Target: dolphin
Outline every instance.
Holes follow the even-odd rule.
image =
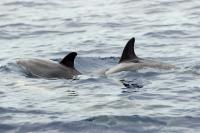
[[[18,59],[17,62],[18,65],[32,73],[34,75],[39,77],[50,78],[57,78],[72,79],[73,77],[81,74],[74,66],[74,61],[77,54],[76,52],[71,52],[66,56],[58,63],[54,62],[50,60],[38,59],[33,58],[31,59]]]
[[[125,46],[120,59],[117,65],[113,67],[106,70],[105,73],[107,75],[123,71],[127,71],[136,70],[144,68],[149,68],[164,69],[168,69],[177,68],[173,65],[164,63],[156,61],[140,58],[136,55],[134,50],[135,38],[133,37],[127,42],[126,46]]]

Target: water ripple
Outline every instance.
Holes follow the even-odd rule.
[[[26,1],[15,1],[17,2],[12,2],[4,3],[5,6],[16,6],[31,7],[35,7],[42,6],[40,7],[45,6],[57,6],[58,4],[57,3],[49,2],[44,2],[46,3],[42,2],[44,3],[40,2]]]
[[[0,114],[11,113],[15,113],[30,114],[61,114],[59,113],[54,112],[52,113],[40,110],[23,110],[10,107],[11,108],[4,108],[0,107]]]
[[[94,117],[79,121],[76,121],[68,123],[57,121],[49,123],[37,123],[29,124],[31,123],[26,123],[22,125],[16,124],[11,125],[7,124],[1,124],[1,131],[10,131],[14,130],[21,133],[28,132],[44,132],[49,131],[51,132],[58,131],[62,133],[66,133],[71,132],[69,133],[78,132],[93,132],[100,133],[103,131],[102,130],[107,133],[111,132],[124,133],[138,132],[147,133],[155,133],[164,132],[167,130],[170,132],[182,132],[183,130],[180,130],[181,127],[184,127],[184,132],[185,131],[189,131],[190,125],[189,127],[188,123],[192,122],[194,124],[190,126],[194,129],[192,130],[194,131],[198,131],[199,129],[199,122],[198,124],[199,118],[189,117],[191,116],[179,117],[155,117],[135,116],[96,116],[98,117]],[[176,126],[180,128],[173,129],[173,126]]]

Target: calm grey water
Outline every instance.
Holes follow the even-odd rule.
[[[131,133],[135,132],[142,133],[196,133],[200,131],[200,51],[200,0],[194,0],[85,0],[0,0],[0,7],[0,78],[0,132],[19,133],[27,132],[42,133],[58,133],[56,132],[71,133]],[[75,80],[56,79],[52,80],[33,77],[27,72],[23,71],[17,66],[15,62],[17,58],[42,58],[57,61],[61,60],[65,55],[71,51],[75,51],[79,54],[76,60],[76,66],[83,74]],[[174,70],[162,70],[146,69],[130,72],[123,72],[106,77],[93,74],[98,71],[115,65],[118,61],[124,46],[129,39],[134,36],[136,39],[136,52],[139,57],[143,57],[177,65],[178,69]]]

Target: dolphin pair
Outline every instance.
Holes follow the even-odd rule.
[[[77,54],[76,52],[70,52],[65,58],[64,57],[60,63],[56,63],[52,61],[48,60],[36,59],[28,59],[18,60],[16,63],[25,68],[33,74],[37,76],[49,78],[64,78],[69,79],[73,78],[73,77],[81,74],[74,66],[74,61]],[[120,59],[118,64],[115,66],[106,70],[104,73],[107,75],[123,71],[128,71],[135,70],[148,67],[152,68],[165,69],[171,69],[176,67],[173,65],[163,63],[151,60],[144,59],[137,57],[134,50],[135,38],[131,38],[127,43],[123,51]]]

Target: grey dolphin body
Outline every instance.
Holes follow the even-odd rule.
[[[21,59],[17,60],[17,64],[21,66],[30,72],[34,75],[41,77],[50,78],[61,78],[70,79],[77,75],[82,74],[77,70],[75,69],[74,64],[74,60],[77,55],[77,53],[75,52],[71,52],[65,58],[64,57],[60,63],[57,63],[49,60],[37,59]]]
[[[115,66],[105,71],[105,73],[106,75],[118,72],[125,71],[137,70],[138,69],[145,68],[149,67],[148,68],[167,69],[171,69],[176,67],[175,66],[170,64],[163,63],[156,61],[145,59],[140,58],[136,56],[134,49],[135,38],[131,38],[127,43],[122,53],[122,55],[118,64]]]

